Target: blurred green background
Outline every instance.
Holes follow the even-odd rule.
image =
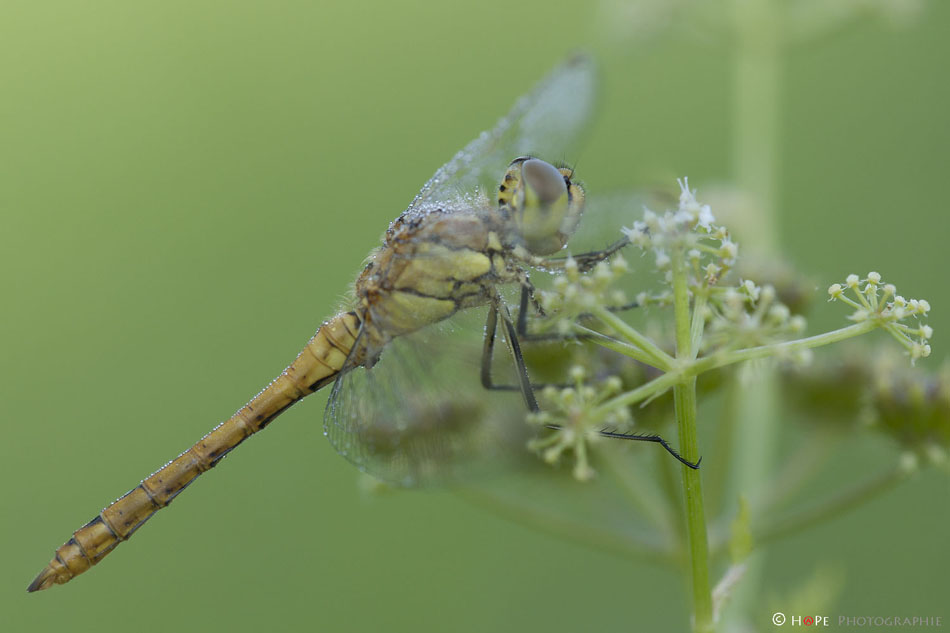
[[[106,563],[66,586],[29,596],[24,588],[73,530],[234,411],[281,370],[338,302],[379,235],[438,166],[505,112],[515,99],[573,49],[589,49],[602,65],[602,109],[583,153],[571,159],[591,192],[674,185],[668,176],[685,174],[700,191],[733,176],[733,48],[729,33],[708,34],[683,3],[598,3],[504,2],[3,2],[0,6],[0,211],[4,419],[0,458],[3,564],[0,576],[0,631],[331,630],[335,631],[674,630],[687,627],[684,586],[675,573],[541,534],[486,513],[441,490],[368,497],[353,469],[322,438],[322,393],[301,404],[181,497]],[[860,19],[788,49],[781,63],[779,205],[783,250],[823,288],[851,272],[880,271],[906,295],[927,297],[933,306],[934,356],[921,365],[935,369],[947,355],[941,336],[949,327],[946,274],[950,4],[935,1],[913,20]],[[833,613],[947,616],[948,482],[930,471],[841,519],[775,545],[766,567],[767,595],[790,591],[822,563],[844,569],[844,587]],[[849,477],[894,452],[858,442],[830,477]],[[844,310],[819,306],[814,327],[839,323]],[[760,630],[770,629],[770,605],[762,602]]]

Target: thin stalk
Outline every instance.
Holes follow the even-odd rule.
[[[676,561],[675,554],[667,547],[649,542],[641,536],[630,533],[622,534],[581,521],[574,521],[555,514],[530,507],[526,504],[508,500],[476,488],[460,488],[455,492],[462,498],[497,515],[545,533],[567,540],[581,543],[597,549],[626,556],[641,561],[666,564]]]
[[[692,311],[691,332],[691,348],[693,359],[697,355],[704,333],[706,322],[704,314],[708,301],[708,291],[695,294],[694,306]]]
[[[684,502],[683,502],[681,485],[677,476],[679,463],[664,456],[660,461],[660,482],[669,508],[675,519],[671,532],[673,534],[681,567],[685,570],[685,565],[687,561],[687,544],[688,540],[685,519],[683,515]]]
[[[753,527],[753,539],[759,545],[800,531],[811,526],[843,514],[853,508],[870,500],[904,480],[914,470],[901,463],[858,484],[811,506],[765,523],[757,528]]]
[[[733,143],[735,177],[738,188],[751,196],[757,212],[744,218],[754,250],[774,256],[781,251],[777,200],[780,148],[780,72],[783,34],[776,0],[734,0],[732,18],[735,29]],[[734,429],[733,465],[729,496],[737,499],[742,494],[756,491],[756,486],[771,479],[771,468],[776,447],[780,408],[777,377],[772,369],[760,372],[755,390],[742,389],[738,396]],[[757,599],[765,556],[758,552],[747,560],[745,579],[732,597],[730,613],[749,612]]]
[[[595,423],[601,421],[617,409],[635,404],[665,392],[683,379],[683,370],[672,370],[630,391],[621,394],[606,401],[592,410],[589,415],[589,419]]]
[[[647,337],[628,324],[616,314],[600,306],[595,306],[590,309],[592,314],[604,323],[612,328],[630,343],[648,354],[654,360],[648,364],[666,371],[674,365],[674,359]]]
[[[749,499],[753,525],[761,525],[774,509],[784,507],[792,496],[821,471],[822,466],[837,449],[840,440],[834,432],[820,431],[807,442],[801,442],[797,449],[786,459],[784,465],[775,478],[766,488],[768,494]],[[711,529],[711,550],[713,558],[727,551],[731,535],[731,517],[723,515]]]
[[[792,496],[819,473],[826,462],[840,447],[840,434],[828,431],[817,430],[809,437],[809,441],[803,441],[790,457],[786,458],[783,467],[768,487],[769,495],[750,499],[754,516],[763,516],[778,508],[785,506]]]
[[[698,633],[707,633],[713,631],[713,613],[709,565],[708,539],[703,500],[700,470],[688,468],[684,464],[681,468],[686,511],[688,557],[690,565],[693,613],[693,629]],[[676,356],[678,361],[693,361],[695,354],[692,345],[691,317],[687,268],[682,248],[674,248],[672,263],[676,341]],[[680,451],[687,460],[694,461],[699,460],[699,453],[696,426],[696,377],[692,376],[674,385],[674,405],[679,437]]]
[[[660,369],[661,365],[655,356],[647,353],[641,348],[616,339],[576,323],[573,326],[574,333],[579,335],[606,348],[627,356],[644,364],[655,368]]]
[[[627,459],[628,454],[620,450],[600,450],[600,456],[608,466],[616,481],[627,498],[636,506],[661,534],[670,534],[674,532],[678,522],[674,520],[669,503],[659,497],[650,486],[642,485],[646,478],[640,466],[641,461]]]
[[[778,168],[780,133],[780,75],[783,35],[774,0],[734,0],[734,23],[736,28],[734,116],[733,120],[735,177],[740,188],[752,195],[757,206],[757,213],[743,220],[755,223],[755,245],[761,252],[774,254],[781,248],[777,217]]]
[[[732,351],[703,358],[682,369],[684,373],[691,375],[697,375],[713,369],[745,361],[761,359],[771,357],[779,357],[795,352],[831,344],[859,336],[874,330],[880,325],[873,320],[870,320],[814,336],[801,339]]]
[[[629,406],[656,396],[685,380],[714,369],[745,361],[784,355],[793,352],[822,346],[856,337],[871,331],[879,326],[875,321],[870,320],[833,331],[797,340],[732,351],[703,358],[698,360],[676,359],[676,365],[666,373],[630,391],[618,395],[606,401],[591,411],[590,419],[596,422],[604,418],[618,408]],[[688,324],[685,331],[689,334]],[[621,348],[613,348],[622,352]]]
[[[707,448],[707,453],[720,464],[732,464],[732,452],[735,448],[734,435],[734,429],[736,422],[738,402],[742,395],[731,389],[726,391],[722,409],[716,424],[711,446]],[[728,468],[713,468],[707,472],[705,481],[706,485],[705,489],[707,506],[713,516],[721,516],[725,505],[735,501],[735,499],[725,499],[728,476],[730,472]]]

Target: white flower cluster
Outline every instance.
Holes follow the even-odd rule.
[[[930,355],[931,349],[929,342],[933,335],[933,328],[920,322],[930,311],[930,303],[923,299],[906,299],[897,293],[896,287],[892,284],[884,283],[880,274],[872,271],[862,280],[855,273],[848,276],[843,284],[837,283],[830,286],[828,292],[832,301],[839,300],[856,309],[849,318],[856,322],[876,320],[901,343],[911,358],[912,362]],[[910,318],[916,318],[913,326],[902,322]],[[847,296],[849,291],[854,297]]]
[[[750,280],[743,280],[738,286],[713,289],[703,315],[709,326],[703,340],[704,352],[753,347],[786,340],[790,337],[801,334],[806,329],[806,319],[800,315],[793,315],[787,306],[777,300],[775,288],[771,285],[759,286]],[[808,349],[797,353],[795,357],[787,359],[800,364],[806,363],[812,358]]]
[[[695,190],[689,189],[688,179],[677,180],[681,190],[678,208],[659,214],[645,208],[643,219],[635,222],[632,227],[622,229],[632,244],[644,250],[653,250],[657,270],[669,272],[671,264],[671,252],[673,248],[686,248],[691,265],[698,276],[713,283],[729,268],[735,264],[738,248],[724,227],[715,224],[715,219],[708,204],[700,204],[695,197]]]
[[[589,463],[587,445],[602,439],[600,432],[606,428],[623,431],[628,429],[632,421],[627,407],[613,408],[601,422],[593,422],[589,412],[619,392],[622,386],[619,377],[613,376],[596,386],[585,384],[587,372],[582,366],[575,366],[569,371],[573,386],[562,388],[548,386],[542,392],[548,410],[529,415],[529,422],[537,425],[556,429],[552,434],[530,441],[529,448],[540,452],[547,463],[556,463],[566,451],[573,452],[575,464],[573,470],[574,477],[581,481],[589,481],[596,474]]]
[[[621,307],[628,303],[627,297],[622,290],[614,289],[611,285],[628,271],[627,261],[620,255],[615,255],[611,260],[599,262],[590,272],[581,273],[576,261],[569,257],[565,264],[563,274],[557,276],[553,279],[551,291],[542,291],[538,293],[539,302],[546,312],[558,315],[556,329],[565,333],[569,332],[576,316],[590,312],[594,307]]]

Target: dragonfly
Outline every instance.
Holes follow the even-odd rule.
[[[232,450],[306,396],[331,385],[323,428],[336,451],[370,475],[400,485],[414,485],[436,480],[469,453],[490,461],[508,446],[524,447],[525,412],[540,410],[520,346],[534,290],[527,271],[557,269],[566,259],[551,257],[562,250],[580,222],[586,195],[570,168],[556,166],[540,157],[561,157],[582,134],[593,111],[595,72],[591,59],[580,54],[559,65],[490,130],[481,134],[437,171],[385,233],[382,245],[373,251],[353,285],[351,305],[321,324],[291,364],[254,398],[192,446],[100,512],[71,536],[28,587],[30,593],[67,582],[93,567],[201,475],[218,464]],[[493,375],[495,341],[500,337],[509,351],[511,384],[502,384]],[[623,239],[605,250],[574,257],[582,267],[589,267],[626,245]],[[685,465],[696,468],[657,436],[605,432],[609,436],[658,442]],[[504,288],[520,289],[519,317],[513,318]],[[468,377],[483,392],[457,386],[458,376]]]

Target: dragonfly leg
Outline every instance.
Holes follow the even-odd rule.
[[[574,335],[532,335],[527,332],[527,313],[529,302],[533,302],[540,309],[534,297],[534,287],[525,276],[522,285],[517,324],[512,328],[511,318],[506,307],[497,296],[490,306],[486,329],[486,335],[483,353],[481,372],[483,386],[487,389],[514,390],[519,388],[524,395],[529,390],[525,398],[532,412],[540,410],[532,391],[543,387],[530,383],[518,339],[525,341],[554,340],[579,340],[586,337]],[[521,382],[520,386],[506,385],[494,385],[491,376],[491,364],[497,327],[499,309],[503,309],[507,319],[503,316],[507,331],[506,339],[510,339],[509,348],[513,354]],[[601,436],[616,439],[657,443],[682,464],[692,469],[698,469],[702,460],[701,456],[696,462],[691,462],[678,453],[670,444],[659,435],[641,434],[626,434],[604,429],[598,432]],[[618,311],[635,308],[638,304],[634,303],[614,307],[613,310]],[[546,428],[559,431],[561,426],[550,424]]]
[[[524,309],[519,315],[518,324],[515,325],[514,331],[509,330],[505,338],[514,340],[514,345],[509,345],[509,349],[517,350],[512,352],[519,375],[519,385],[499,384],[495,383],[492,376],[492,367],[499,309],[494,302],[490,304],[486,325],[481,364],[481,383],[486,390],[519,391],[525,393],[524,381],[521,376],[527,377],[527,371],[522,352],[520,342],[526,341],[531,342],[538,340],[554,340],[542,335],[521,334],[517,328],[521,321],[520,314],[525,314]],[[549,386],[560,388],[565,388],[572,385],[546,383],[542,384],[528,383],[530,387],[530,398],[535,401],[537,407],[536,399],[533,394]],[[527,298],[523,289],[522,300],[522,306],[526,306]],[[529,401],[527,394],[524,400]],[[536,408],[531,411],[539,410]]]
[[[515,324],[515,336],[519,343],[525,343],[586,340],[590,337],[582,335],[560,334],[553,333],[541,334],[534,334],[527,331],[527,323],[529,303],[533,303],[537,309],[541,310],[533,295],[534,287],[526,277],[522,282],[522,287],[518,317]],[[495,384],[492,375],[492,365],[495,339],[497,332],[498,308],[493,302],[489,308],[489,312],[486,324],[481,365],[481,381],[484,388],[489,390],[518,391],[522,390],[522,385]],[[550,386],[558,388],[568,388],[574,385],[563,383],[531,383],[531,389],[536,392]],[[634,303],[623,306],[617,306],[614,310],[622,310],[637,307]],[[518,356],[523,360],[520,344],[518,346]]]
[[[489,306],[488,316],[486,322],[481,361],[481,369],[480,376],[483,387],[489,390],[502,388],[500,386],[494,385],[491,374],[491,369],[497,326],[497,309],[493,301]]]
[[[534,392],[534,387],[530,382],[515,327],[507,307],[503,302],[500,296],[495,295],[490,303],[483,346],[481,370],[481,379],[483,387],[490,390],[517,390],[522,393],[528,410],[536,413],[539,409]],[[515,386],[507,385],[495,385],[492,379],[491,370],[498,320],[500,312],[506,332],[505,340],[515,363],[519,384]]]
[[[534,306],[537,316],[544,318],[545,314],[535,295],[535,288],[526,275],[521,281],[521,294],[517,322],[517,332],[522,342],[540,342],[584,340],[590,338],[583,335],[571,334],[547,333],[541,334],[528,332],[527,324],[529,303]],[[613,312],[622,312],[639,307],[639,303],[635,301],[617,306],[608,306],[607,310]],[[583,319],[594,318],[591,314],[581,314],[576,318]]]
[[[536,290],[530,280],[526,272],[521,280],[521,289],[517,325],[517,334],[524,339],[529,336],[527,329],[528,306],[529,302],[533,305],[538,316],[544,316],[544,311],[537,299],[535,293]]]
[[[630,239],[625,236],[623,238],[603,249],[570,256],[576,263],[580,272],[585,272],[590,270],[597,264],[605,260],[623,248],[630,244]],[[544,265],[550,268],[562,268],[569,258],[564,257],[550,258],[544,260]]]
[[[660,444],[667,452],[680,462],[691,469],[698,470],[703,457],[701,457],[695,462],[691,462],[678,453],[669,443],[660,436],[647,434],[626,434],[604,429],[598,432],[601,436],[616,439],[635,441],[642,441]],[[562,427],[558,425],[550,424],[544,427],[554,430],[558,430]]]

